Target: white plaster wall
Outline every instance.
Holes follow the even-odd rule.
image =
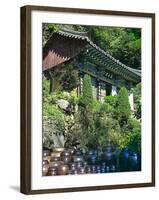
[[[133,93],[129,93],[129,95],[128,95],[130,107],[133,112],[134,109],[134,97]]]
[[[112,85],[112,90],[111,95],[113,96],[117,95],[117,87]]]

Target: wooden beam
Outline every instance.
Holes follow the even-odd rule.
[[[131,75],[129,76],[128,74],[124,73],[124,71],[123,69],[120,71],[119,72],[116,66],[118,64],[116,63],[112,60],[110,61],[108,58],[104,57],[103,56],[103,60],[101,56],[96,58],[95,59],[89,51],[86,55],[86,56],[88,59],[89,60],[97,65],[97,66],[100,65],[107,68],[108,70],[109,71],[115,74],[121,75],[120,76],[124,79],[128,81],[132,81],[132,82],[136,83],[138,82],[136,78],[137,77],[132,76],[134,77],[133,79]],[[122,68],[119,64],[120,69]],[[127,69],[124,70],[127,71]]]
[[[123,85],[115,83],[114,81],[108,78],[104,77],[100,77],[93,73],[85,69],[82,69],[83,72],[88,74],[93,77],[98,79],[106,83],[108,83],[112,85],[114,85],[118,87],[122,87]]]
[[[123,67],[119,64],[110,58],[109,59],[105,56],[101,54],[101,53],[97,51],[99,50],[94,50],[90,48],[89,48],[87,53],[86,51],[86,55],[90,57],[94,60],[95,60],[100,63],[101,63],[107,67],[108,67],[110,71],[112,71],[116,74],[117,74],[121,75],[124,79],[129,80],[134,82],[138,82],[138,80],[137,75],[136,75],[132,72],[128,70],[129,69]],[[117,66],[118,64],[118,68]]]

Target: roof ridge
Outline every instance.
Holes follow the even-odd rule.
[[[88,37],[88,32],[82,32],[69,29],[68,29],[64,27],[63,27],[61,28],[60,28],[59,32],[64,32],[68,33],[75,34],[83,36]]]

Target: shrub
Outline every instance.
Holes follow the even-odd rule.
[[[91,80],[90,76],[86,74],[85,76],[84,74],[83,83],[83,94],[80,99],[80,105],[83,105],[84,107],[88,107],[90,108],[92,106],[93,100],[92,87]]]
[[[128,122],[129,130],[131,130],[131,132],[129,136],[129,141],[128,145],[132,152],[135,152],[140,153],[141,151],[141,126],[140,122],[135,119],[130,119]]]
[[[116,108],[116,116],[119,121],[119,122],[122,127],[125,123],[126,125],[129,118],[131,113],[129,101],[128,97],[128,93],[126,88],[122,87],[119,92],[117,97]]]
[[[133,88],[132,91],[134,95],[134,112],[135,116],[137,119],[141,119],[141,83],[140,83],[136,85],[137,86]]]
[[[95,131],[98,137],[96,142],[101,149],[105,147],[107,147],[106,146],[109,140],[110,141],[115,145],[117,145],[118,139],[117,139],[112,135],[113,131],[116,135],[114,136],[118,137],[120,132],[120,127],[118,121],[111,117],[107,111],[107,107],[105,111],[101,106],[101,110],[99,114],[97,116],[96,114],[95,123]]]
[[[92,110],[95,114],[97,112],[98,113],[100,111],[102,104],[101,102],[95,99],[93,99],[92,104]]]
[[[105,102],[114,108],[116,107],[117,99],[117,95],[113,96],[107,96],[104,98],[104,102]]]
[[[51,148],[54,146],[63,146],[64,140],[64,138],[63,137],[65,128],[64,117],[63,113],[58,110],[54,105],[44,104],[43,107],[43,147],[50,148]]]
[[[64,68],[65,74],[64,72],[60,80],[60,83],[62,87],[62,90],[70,92],[74,89],[76,88],[79,83],[79,81],[78,70],[74,68],[71,64],[67,65]]]

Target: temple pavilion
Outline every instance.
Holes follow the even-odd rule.
[[[129,100],[132,111],[133,109],[133,95],[130,91],[131,88],[141,81],[141,71],[129,67],[125,65],[118,60],[113,57],[98,46],[91,40],[88,32],[80,32],[64,28],[62,28],[58,31],[53,33],[43,48],[43,60],[42,65],[44,73],[48,72],[50,74],[49,79],[52,80],[53,76],[52,77],[54,69],[70,61],[73,62],[78,56],[78,65],[76,61],[75,63],[79,71],[79,75],[80,83],[77,89],[77,95],[82,95],[82,88],[83,78],[84,74],[89,74],[91,78],[92,82],[92,86],[93,96],[98,99],[102,101],[105,96],[110,95],[116,95],[119,89],[124,86],[128,89],[129,93]]]

